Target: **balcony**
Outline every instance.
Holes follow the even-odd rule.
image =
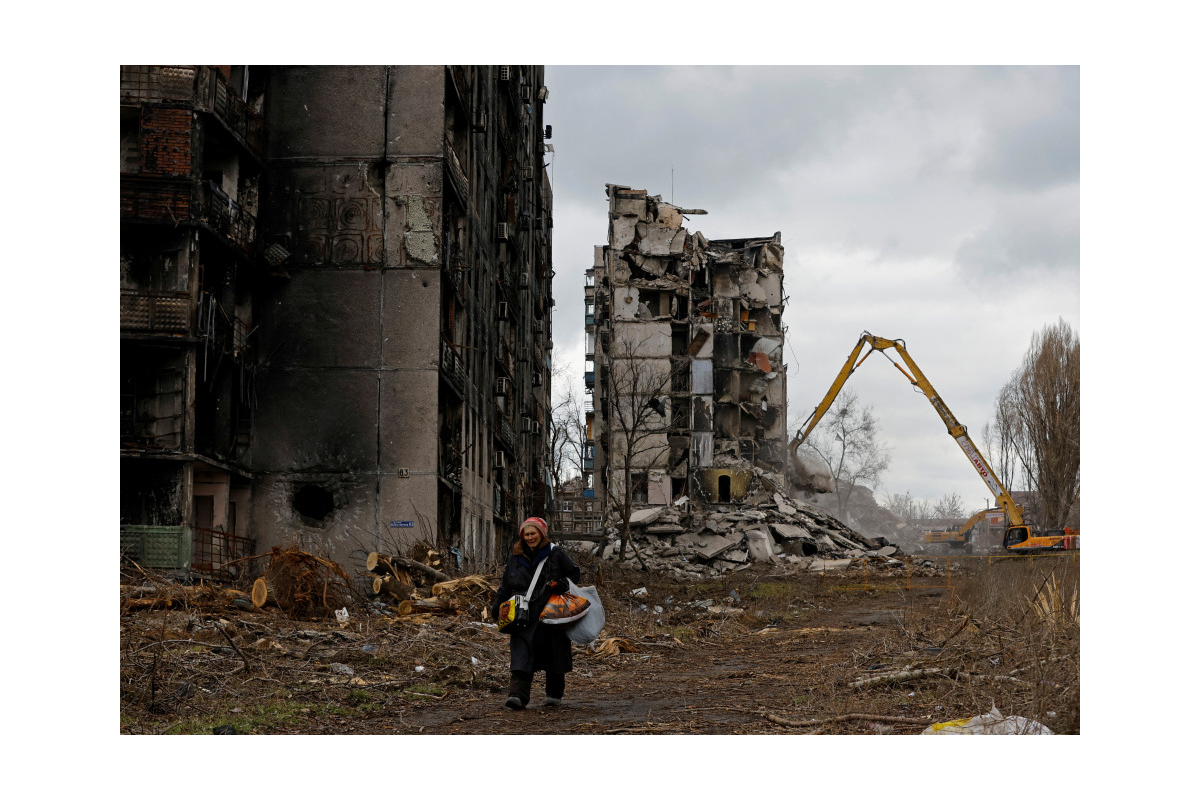
[[[197,325],[197,334],[209,348],[239,362],[245,359],[249,350],[249,337],[252,332],[243,320],[225,310],[211,293],[202,292],[200,296]]]
[[[122,218],[143,221],[175,223],[187,219],[192,215],[193,183],[190,179],[167,179],[122,175],[120,181],[120,214]]]
[[[499,418],[498,435],[501,443],[508,452],[514,456],[517,452],[517,436],[511,425],[502,417]]]
[[[451,345],[443,340],[441,344],[441,358],[440,362],[441,374],[449,386],[456,391],[460,400],[465,396],[466,388],[466,378],[463,362]]]
[[[265,151],[266,133],[262,117],[249,108],[246,102],[231,91],[223,74],[214,66],[121,66],[121,104],[165,103],[185,104],[197,111],[213,114],[226,128],[252,155],[261,160]]]
[[[453,189],[455,198],[462,209],[466,210],[469,198],[469,186],[466,174],[462,167],[455,151],[449,142],[443,142],[443,148],[448,182]]]
[[[175,225],[189,220],[205,224],[234,247],[248,254],[253,251],[257,230],[257,220],[211,181],[198,182],[187,179],[166,179],[122,174],[120,185],[120,213],[122,218],[139,221],[167,223]]]
[[[247,252],[251,251],[256,238],[256,219],[230,198],[214,182],[206,181],[199,184],[197,217],[220,235],[228,238],[234,245]]]
[[[191,328],[191,298],[187,292],[122,291],[120,298],[120,326],[122,331],[134,331],[151,333],[188,334]]]

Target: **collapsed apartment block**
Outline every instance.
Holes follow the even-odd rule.
[[[592,396],[585,406],[586,437],[580,502],[596,501],[600,520],[584,517],[580,523],[590,534],[564,529],[561,537],[598,541],[597,551],[609,559],[624,551],[619,529],[627,518],[638,565],[682,580],[713,577],[763,561],[789,569],[823,570],[843,567],[859,556],[888,559],[900,552],[883,537],[867,538],[800,497],[827,490],[832,477],[791,457],[786,426],[786,366],[783,360],[783,252],[779,232],[770,237],[711,240],[682,226],[685,217],[707,212],[670,205],[644,191],[609,184],[609,244],[598,246],[585,282],[585,391]]]
[[[421,539],[450,552],[464,566],[485,564],[508,546],[522,517],[550,507],[545,455],[551,342],[551,193],[544,161],[544,68],[537,66],[350,66],[296,67],[122,66],[121,89],[121,503],[122,549],[149,566],[208,568],[289,542],[353,565],[372,550],[401,550]]]
[[[632,507],[671,506],[695,509],[741,505],[761,491],[763,474],[781,476],[786,470],[787,449],[782,274],[783,252],[779,236],[711,241],[682,227],[686,215],[707,213],[670,204],[644,191],[609,184],[609,244],[597,248],[594,264],[585,277],[586,341],[585,391],[593,396],[586,410],[587,446],[584,467],[585,489],[599,499],[609,527],[616,523],[615,510],[625,508],[627,473]],[[782,477],[769,485],[784,486]]]

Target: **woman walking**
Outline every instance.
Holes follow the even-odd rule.
[[[523,521],[491,609],[492,619],[498,618],[501,604],[513,596],[526,594],[539,564],[544,563],[529,601],[531,619],[536,621],[528,628],[512,633],[510,639],[510,662],[511,678],[506,707],[515,710],[522,710],[529,703],[533,674],[544,670],[546,674],[546,706],[560,706],[565,690],[565,674],[572,670],[571,643],[562,626],[536,623],[551,594],[565,593],[568,589],[568,580],[579,582],[580,570],[562,548],[555,546],[549,539],[547,522],[539,517],[531,517]]]

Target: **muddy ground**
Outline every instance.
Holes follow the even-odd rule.
[[[369,605],[349,609],[349,619],[292,619],[276,608],[251,609],[203,604],[121,612],[121,731],[127,734],[206,733],[373,734],[916,734],[933,723],[982,714],[992,708],[1042,721],[1057,734],[1079,733],[1078,564],[1055,559],[1032,565],[980,563],[953,576],[952,590],[942,575],[913,580],[884,569],[872,570],[869,590],[853,580],[757,566],[714,581],[679,584],[580,558],[587,579],[601,588],[609,622],[592,649],[575,645],[575,670],[568,677],[566,702],[559,708],[542,707],[542,676],[536,676],[531,707],[517,713],[502,707],[507,687],[507,638],[467,612],[452,616],[371,614]]]

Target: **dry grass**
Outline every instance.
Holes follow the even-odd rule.
[[[891,643],[897,666],[919,674],[924,669],[934,674],[907,680],[905,685],[939,692],[942,704],[951,719],[985,713],[993,703],[1006,715],[1018,715],[1044,723],[1056,733],[1079,733],[1080,710],[1080,596],[1078,559],[1070,556],[1023,560],[977,561],[957,583],[942,620],[924,620],[902,627],[904,640]]]

